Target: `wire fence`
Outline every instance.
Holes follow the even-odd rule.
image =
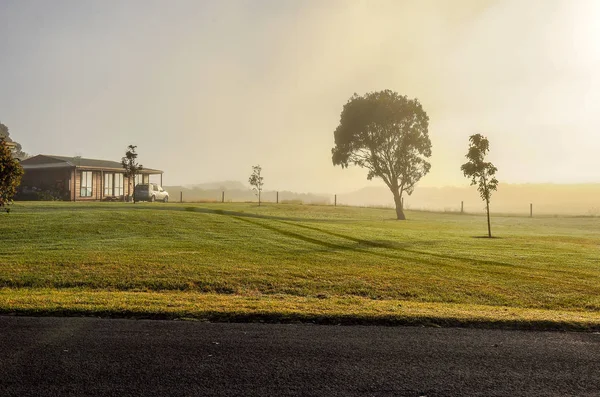
[[[509,203],[498,200],[492,200],[490,212],[497,214],[506,214],[532,217],[537,216],[560,215],[583,216],[600,216],[600,206],[591,206],[587,203],[576,205],[565,203],[544,203],[536,207],[535,203],[525,201],[517,202],[513,201]],[[391,194],[388,202],[380,200],[374,201],[351,199],[346,195],[320,195],[273,191],[261,193],[261,204],[285,204],[308,205],[364,207],[383,208],[395,209]],[[485,213],[485,202],[476,200],[461,200],[449,205],[438,200],[434,203],[415,200],[403,196],[402,203],[403,209],[409,211],[420,211],[462,214],[480,214]],[[244,192],[223,190],[219,192],[210,192],[204,191],[200,195],[196,192],[178,191],[177,201],[183,203],[249,203],[254,202],[258,204],[258,196]]]

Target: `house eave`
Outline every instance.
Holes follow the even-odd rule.
[[[100,171],[119,172],[123,173],[125,169],[121,168],[103,167],[81,166],[75,166],[76,169],[81,170]],[[142,170],[137,173],[140,174],[163,174],[163,171],[159,170],[149,169],[142,169]]]
[[[70,164],[66,163],[59,163],[55,164],[21,164],[21,165],[24,170],[43,169],[67,168],[73,168],[74,166]]]
[[[124,172],[123,168],[102,167],[80,166],[76,166],[72,164],[68,163],[58,163],[56,164],[22,164],[23,170],[38,170],[45,169],[68,168],[75,168],[78,170],[100,171],[117,172]],[[142,169],[138,174],[161,174],[165,173],[161,170],[149,169]]]

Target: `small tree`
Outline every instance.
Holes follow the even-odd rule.
[[[477,185],[478,190],[482,199],[486,201],[486,206],[488,230],[488,237],[492,238],[491,229],[489,204],[492,191],[497,190],[498,181],[495,176],[497,169],[491,162],[484,161],[485,156],[489,150],[489,143],[488,139],[480,134],[476,134],[469,137],[470,145],[466,157],[469,161],[460,167],[466,177],[471,178],[471,185]]]
[[[135,183],[135,176],[143,169],[142,165],[137,163],[137,159],[138,155],[136,151],[137,146],[133,145],[129,145],[125,157],[123,157],[121,162],[124,169],[124,173],[128,180],[128,194],[131,198],[131,183]],[[135,194],[134,196],[134,203],[135,201]]]
[[[257,165],[252,167],[253,171],[251,175],[248,180],[251,186],[253,186],[253,189],[258,197],[259,207],[261,204],[261,195],[263,183],[263,178],[261,174],[262,169],[260,165]]]
[[[12,201],[12,199],[16,193],[16,190],[20,183],[24,171],[23,170],[17,159],[13,158],[11,151],[5,141],[4,137],[0,137],[0,208],[2,208],[9,212],[8,206]]]
[[[362,96],[354,94],[344,106],[340,118],[340,123],[334,132],[335,146],[332,150],[332,164],[346,168],[351,164],[368,169],[367,179],[370,180],[375,177],[381,178],[391,191],[395,202],[397,220],[405,220],[402,205],[402,194],[412,194],[416,184],[430,169],[430,164],[427,160],[431,155],[431,144],[428,133],[428,116],[417,99],[410,99],[390,90],[368,93]]]

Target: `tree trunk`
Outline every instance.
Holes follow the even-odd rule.
[[[258,193],[258,206],[261,206],[261,190],[259,190]]]
[[[488,237],[490,238],[492,237],[491,230],[490,217],[489,204],[489,200],[486,200],[487,217],[488,231]]]
[[[395,191],[394,193],[393,191],[396,210],[397,220],[405,220],[406,218],[403,211],[402,204],[402,200],[401,195],[397,192],[399,191]]]

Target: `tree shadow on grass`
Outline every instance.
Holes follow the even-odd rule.
[[[262,219],[283,221],[298,222],[327,223],[349,223],[354,221],[350,219],[315,218],[289,217],[273,215],[249,213],[245,212],[217,209],[213,209],[198,207],[179,207],[157,206],[133,206],[132,209],[139,210],[152,210],[175,211],[184,211],[205,214],[224,215],[234,217],[238,217]]]
[[[528,269],[528,267],[522,265],[510,263],[459,256],[449,255],[411,249],[415,244],[405,242],[399,243],[386,241],[380,244],[375,241],[359,239],[354,237],[322,229],[312,226],[296,224],[287,222],[283,222],[300,228],[309,229],[340,238],[381,248],[387,248],[391,250],[404,252],[410,254],[423,255],[446,260],[456,260],[466,262],[471,262],[475,261],[481,264],[504,267]],[[418,258],[414,256],[409,259],[423,263],[439,265],[439,262]],[[393,259],[405,259],[407,258],[393,255],[386,256]],[[473,238],[490,238],[486,236],[473,236]],[[501,239],[501,237],[492,237],[492,239]],[[437,242],[433,241],[429,244],[437,244]],[[373,251],[364,251],[366,252],[373,253]],[[445,264],[448,265],[447,261]]]
[[[380,240],[367,240],[307,225],[307,223],[352,223],[354,220],[341,220],[297,218],[270,216],[231,211],[202,209],[202,212],[231,216],[235,219],[259,226],[280,234],[318,245],[324,248],[323,251],[350,251],[394,260],[408,261],[424,265],[438,266],[442,265],[462,269],[467,264],[475,264],[491,266],[509,269],[519,269],[529,272],[530,266],[517,263],[511,263],[473,257],[457,256],[414,249],[415,246],[444,244],[444,241],[420,241],[416,242]],[[259,219],[275,220],[294,227],[306,229],[344,239],[354,242],[357,245],[347,245],[325,241],[312,237],[307,236],[260,222]],[[453,264],[447,260],[463,262],[460,264]],[[375,250],[371,248],[384,248],[390,251]],[[472,236],[472,238],[490,238],[486,236]],[[492,237],[492,239],[503,239],[503,237]]]
[[[471,236],[471,238],[478,239],[503,239],[503,237],[493,236],[492,237],[486,236]]]
[[[399,249],[405,249],[415,244],[409,243],[405,241],[401,242],[397,241],[383,240],[369,240],[357,238],[350,236],[321,229],[316,227],[312,227],[307,225],[298,224],[290,223],[292,222],[280,221],[283,223],[305,229],[319,232],[325,234],[344,239],[349,240],[364,246],[376,248]],[[436,242],[431,241],[432,244]]]
[[[233,217],[235,219],[269,230],[287,237],[293,238],[323,247],[328,251],[350,251],[395,260],[405,260],[408,258],[384,252],[369,249],[375,247],[382,248],[386,247],[373,241],[348,238],[347,239],[359,244],[352,245],[335,243],[308,236],[298,233],[246,218],[242,217]],[[417,257],[411,257],[410,261],[426,265],[435,265],[436,263],[428,259]],[[300,227],[300,225],[286,222],[281,222],[284,223]],[[318,231],[322,230],[314,228]],[[321,231],[326,234],[328,232]]]
[[[349,251],[399,261],[409,261],[415,264],[435,266],[443,265],[462,269],[463,265],[455,265],[447,262],[448,259],[466,262],[471,262],[476,261],[481,264],[515,268],[523,266],[500,262],[470,258],[439,254],[407,248],[415,244],[406,242],[398,243],[387,241],[368,240],[360,239],[338,233],[332,232],[314,227],[287,222],[280,222],[297,227],[312,230],[354,242],[356,245],[350,245],[330,242],[298,233],[246,218],[240,217],[233,217],[235,219],[269,230],[287,237],[293,238],[320,246],[324,248],[322,251]],[[392,252],[382,252],[371,248],[386,248]],[[436,260],[431,258],[443,259],[442,261]],[[400,254],[406,252],[409,256]]]
[[[480,264],[495,266],[527,269],[528,267],[522,265],[497,261],[485,260],[469,257],[449,255],[411,249],[417,244],[405,241],[400,242],[385,240],[366,240],[308,225],[305,223],[351,223],[355,220],[287,217],[242,212],[218,209],[212,209],[197,207],[189,207],[173,208],[163,207],[161,210],[186,211],[227,216],[255,225],[292,238],[315,244],[330,250],[348,250],[395,260],[408,260],[426,265],[440,265],[439,261],[424,258],[421,256],[426,256],[446,260],[453,260],[465,262],[471,262],[475,261]],[[293,226],[311,230],[354,242],[357,245],[347,245],[334,243],[307,236],[260,222],[254,221],[262,219],[278,221]],[[370,248],[384,248],[392,251],[414,254],[410,257],[373,250]],[[159,206],[136,207],[141,210],[160,208]],[[490,238],[486,236],[473,236],[473,238]],[[492,239],[500,239],[500,237],[492,237]],[[434,240],[430,244],[438,244]],[[445,261],[445,265],[452,266]],[[419,245],[424,242],[419,241]]]

